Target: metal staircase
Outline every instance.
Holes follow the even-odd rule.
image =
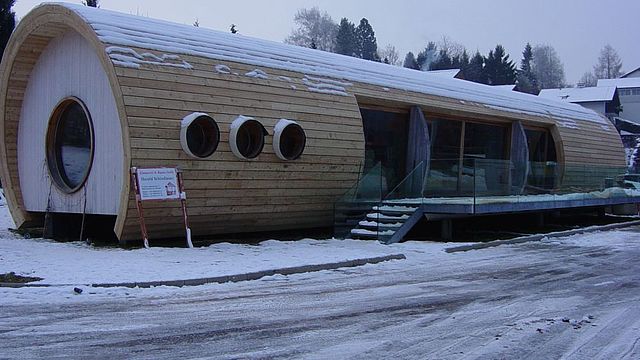
[[[379,164],[369,172],[335,204],[335,221],[334,226],[336,238],[348,238],[368,240],[377,240],[386,244],[402,241],[405,236],[422,217],[423,213],[421,204],[422,192],[422,180],[424,172],[424,165],[420,164],[394,189],[386,195],[382,196],[383,191],[380,185],[381,170]]]

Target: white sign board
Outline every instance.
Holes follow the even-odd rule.
[[[177,172],[175,168],[152,168],[144,169],[138,168],[137,171],[138,186],[140,194],[140,201],[157,200],[180,200],[180,195]]]

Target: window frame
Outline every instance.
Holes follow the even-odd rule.
[[[76,96],[71,96],[63,99],[56,105],[49,119],[45,141],[45,155],[48,171],[51,177],[53,184],[61,191],[67,194],[71,194],[75,193],[85,186],[92,169],[95,151],[95,138],[93,122],[89,111],[84,102]],[[62,116],[67,109],[71,104],[78,104],[84,113],[89,129],[90,151],[88,164],[84,172],[82,180],[79,184],[74,187],[70,186],[64,178],[68,178],[66,171],[61,163],[61,155],[58,150],[58,136],[62,122]]]
[[[183,150],[186,154],[195,159],[206,159],[214,155],[218,149],[221,139],[220,127],[213,117],[205,113],[193,113],[183,118],[181,123],[180,136],[180,143]],[[212,147],[212,150],[203,155],[196,154],[189,146],[188,135],[189,128],[200,119],[205,119],[211,122],[216,132],[215,143]]]

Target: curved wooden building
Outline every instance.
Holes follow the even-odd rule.
[[[179,167],[183,172],[193,235],[331,226],[334,202],[358,181],[370,162],[384,158],[393,169],[389,186],[396,184],[409,172],[405,153],[395,152],[408,142],[410,108],[419,108],[429,123],[440,122],[440,136],[432,139],[431,163],[468,154],[454,148],[467,146],[472,154],[509,161],[513,132],[521,128],[532,134],[529,147],[544,136],[547,146],[535,155],[527,148],[527,158],[548,162],[547,149],[551,149],[558,163],[625,167],[625,155],[619,135],[606,119],[581,107],[422,72],[242,36],[75,5],[47,4],[37,7],[20,22],[3,56],[0,75],[0,173],[11,213],[18,226],[41,222],[46,212],[108,216],[115,219],[114,232],[121,241],[140,238],[136,208],[129,177],[130,167]],[[183,233],[180,205],[171,203],[144,204],[151,238],[177,236]],[[488,134],[502,134],[499,139],[478,145]],[[446,145],[446,134],[458,143]]]

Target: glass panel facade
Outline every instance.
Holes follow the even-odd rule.
[[[527,137],[527,141],[529,149],[529,159],[531,166],[528,181],[528,191],[535,192],[554,188],[558,170],[557,165],[557,157],[554,143],[551,135],[548,130],[540,130],[526,129],[525,132]]]
[[[489,161],[492,160],[508,160],[508,152],[507,148],[509,128],[504,126],[474,123],[466,122],[465,127],[464,150],[464,159],[461,177],[461,188],[465,193],[473,192],[474,188],[484,193],[499,193],[504,192],[509,185],[509,181],[510,169],[507,162],[501,161]]]
[[[462,127],[462,122],[458,121],[444,120],[434,120],[430,123],[432,144],[431,161],[429,174],[427,183],[425,187],[426,192],[439,193],[449,193],[454,194],[458,192],[458,184],[460,153],[460,147]]]
[[[408,126],[408,114],[393,113],[374,110],[361,109],[365,139],[365,159],[364,174],[368,173],[376,164],[380,163],[382,170],[382,192],[385,194],[394,189],[406,176],[406,161]]]

